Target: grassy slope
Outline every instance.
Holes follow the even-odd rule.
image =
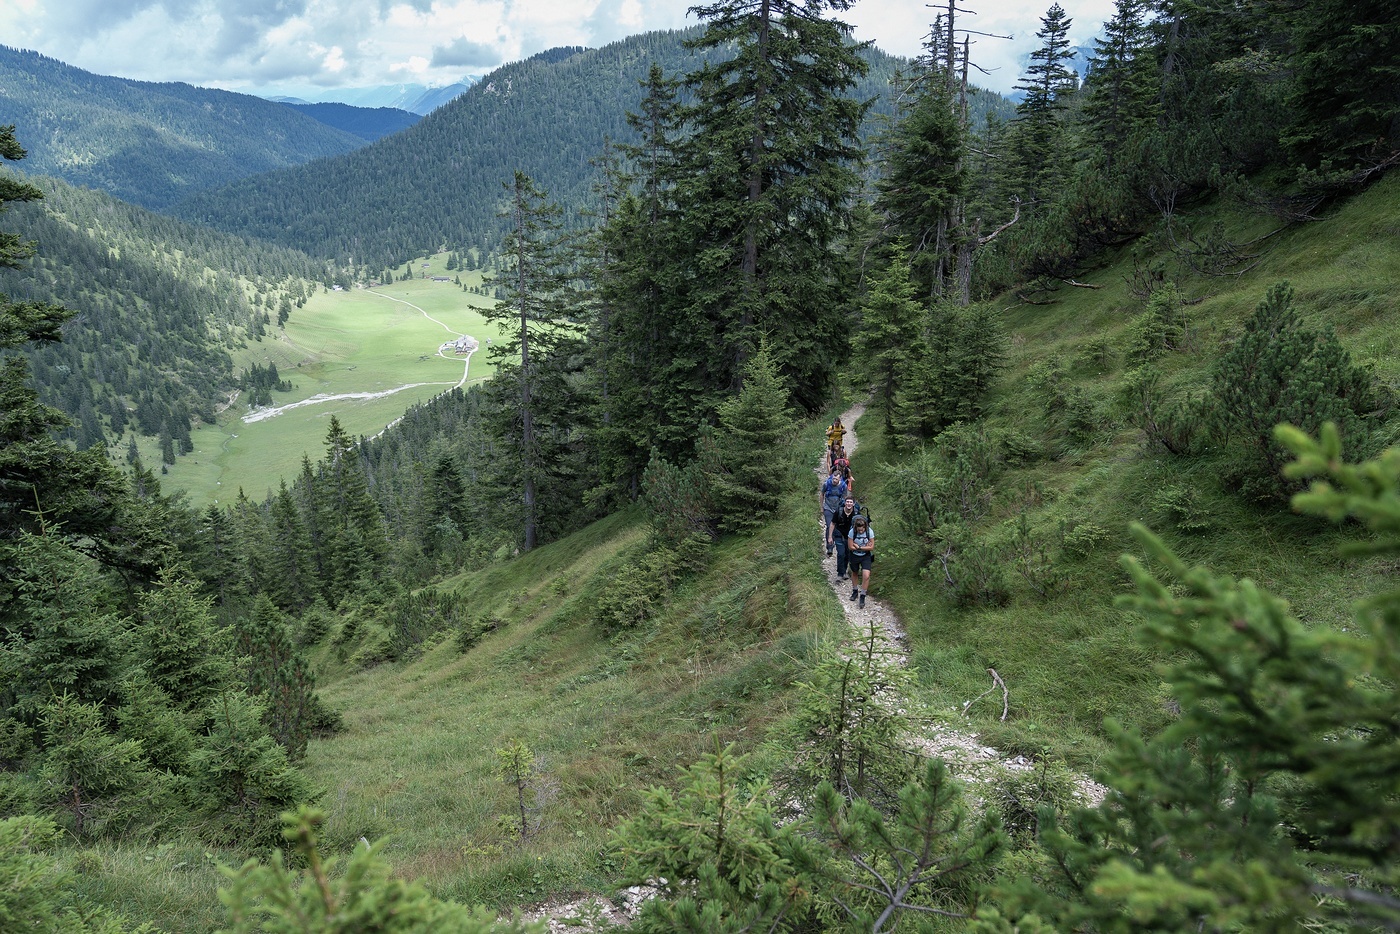
[[[678,584],[664,615],[622,635],[608,637],[591,620],[591,606],[628,556],[644,546],[648,531],[638,511],[620,513],[511,562],[467,570],[440,585],[476,611],[495,614],[507,624],[464,654],[447,633],[411,662],[357,671],[351,649],[322,645],[314,653],[325,699],[344,713],[347,729],[340,736],[311,742],[306,767],[323,789],[329,851],[344,853],[363,836],[392,838],[386,854],[396,870],[456,899],[508,907],[541,901],[554,893],[607,888],[619,867],[607,844],[610,828],[637,806],[643,788],[666,780],[719,741],[755,750],[775,718],[781,716],[822,635],[834,632],[841,617],[813,557],[818,538],[813,500],[806,487],[820,435],[814,425],[803,434],[793,489],[779,518],[753,539],[727,541],[713,547],[707,572]],[[205,848],[178,841],[159,846],[102,846],[80,853],[83,893],[136,919],[153,920],[167,930],[208,931],[224,921],[212,893],[221,880]],[[508,788],[496,777],[496,749],[518,738],[543,760],[548,797],[538,837],[521,848],[500,822],[512,813]],[[237,862],[233,854],[212,854],[217,860]]]
[[[1389,572],[1377,562],[1341,561],[1336,548],[1348,533],[1276,510],[1254,508],[1219,486],[1209,459],[1175,459],[1147,453],[1115,402],[1123,375],[1128,323],[1144,309],[1125,285],[1133,264],[1126,253],[1081,279],[1102,289],[1063,288],[1052,305],[1009,305],[1003,316],[1012,337],[1008,369],[996,391],[989,422],[1043,439],[1052,456],[1008,473],[998,484],[998,507],[986,525],[991,534],[1024,507],[1033,526],[1052,530],[1060,520],[1092,522],[1106,533],[1103,541],[1069,565],[1075,576],[1069,592],[1045,601],[1021,585],[1006,608],[959,612],[938,598],[934,576],[923,576],[918,552],[887,521],[881,592],[892,600],[912,635],[916,668],[929,705],[950,712],[991,685],[986,668],[995,667],[1011,687],[1012,715],[1001,724],[999,706],[985,702],[972,710],[972,722],[990,740],[1009,750],[1049,753],[1089,769],[1103,749],[1102,718],[1107,715],[1150,731],[1169,715],[1153,655],[1138,642],[1130,619],[1113,608],[1112,599],[1128,587],[1117,555],[1135,549],[1126,527],[1136,520],[1156,529],[1185,559],[1255,580],[1289,601],[1300,618],[1312,624],[1346,625],[1351,601],[1376,589]],[[1400,330],[1400,303],[1392,284],[1400,278],[1400,177],[1393,176],[1319,222],[1286,230],[1264,242],[1262,262],[1241,278],[1179,278],[1185,296],[1202,301],[1188,308],[1191,337],[1187,349],[1159,361],[1168,383],[1182,393],[1205,387],[1211,363],[1274,282],[1288,279],[1296,289],[1295,306],[1311,326],[1332,326],[1357,362],[1372,365],[1379,381],[1394,388],[1400,377],[1400,358],[1393,353]],[[1056,359],[1071,368],[1072,379],[1095,403],[1103,428],[1091,439],[1074,444],[1056,433],[1026,378],[1033,365]],[[1205,534],[1174,534],[1154,506],[1159,490],[1171,486],[1196,486],[1212,526]],[[854,468],[873,481],[876,515],[891,513],[880,497],[881,463],[895,456],[867,417]],[[1269,223],[1209,205],[1187,220],[1199,230],[1218,218],[1238,241],[1267,232]],[[1398,440],[1382,430],[1384,444]]]
[[[617,867],[606,847],[607,830],[637,805],[642,787],[664,781],[718,740],[757,749],[768,726],[786,710],[819,640],[843,619],[816,559],[810,461],[821,442],[814,424],[794,450],[794,487],[780,517],[755,538],[721,542],[706,573],[679,586],[663,614],[631,634],[608,638],[591,621],[591,603],[646,534],[640,516],[623,512],[513,562],[467,570],[441,585],[474,609],[503,617],[508,624],[463,655],[447,637],[411,662],[358,671],[330,646],[317,650],[324,696],[347,717],[345,734],[311,743],[307,766],[325,789],[329,845],[341,853],[362,836],[392,835],[388,856],[398,871],[453,897],[505,906],[535,902],[555,893],[606,886]],[[1120,378],[1126,325],[1140,309],[1122,282],[1131,264],[1122,256],[1082,279],[1103,285],[1099,291],[1065,288],[1054,305],[1009,308],[1012,354],[990,420],[1044,438],[1053,456],[1012,472],[1000,484],[998,523],[1027,501],[1035,524],[1050,525],[1062,517],[1093,521],[1106,538],[1070,564],[1075,580],[1068,594],[1042,601],[1022,588],[1005,608],[960,613],[947,605],[913,546],[901,539],[882,491],[882,465],[898,456],[880,435],[878,413],[862,420],[855,468],[883,541],[872,592],[895,605],[911,634],[919,690],[932,715],[966,724],[956,710],[989,686],[985,668],[996,667],[1011,688],[1012,716],[1004,725],[988,700],[972,708],[971,724],[1004,749],[1039,752],[1088,769],[1104,751],[1104,715],[1151,730],[1167,716],[1154,654],[1136,641],[1132,620],[1111,606],[1127,584],[1116,557],[1132,547],[1127,522],[1152,519],[1152,492],[1171,483],[1200,482],[1214,521],[1209,534],[1165,537],[1189,558],[1256,579],[1290,600],[1301,617],[1317,625],[1342,624],[1348,601],[1375,588],[1390,571],[1376,563],[1343,563],[1334,554],[1342,533],[1278,512],[1254,510],[1212,484],[1208,463],[1149,457],[1111,403]],[[1200,385],[1215,353],[1276,279],[1290,278],[1309,319],[1333,324],[1355,354],[1393,384],[1400,309],[1388,286],[1400,276],[1394,217],[1400,216],[1400,177],[1393,177],[1325,221],[1276,235],[1264,263],[1240,280],[1182,281],[1190,296],[1210,296],[1191,308],[1194,345],[1163,363],[1178,386]],[[155,919],[172,930],[207,930],[222,919],[210,895],[219,879],[201,847],[175,844],[97,848],[81,855],[87,894],[138,918]],[[510,802],[495,774],[495,749],[516,738],[542,755],[553,792],[538,839],[521,849],[512,845],[499,823]],[[1102,407],[1103,430],[1077,445],[1054,436],[1025,382],[1030,367],[1057,356]],[[1089,361],[1086,344],[1107,340],[1108,365]],[[763,748],[759,766],[782,752]]]
[[[320,291],[290,317],[285,328],[235,354],[235,373],[258,363],[276,363],[281,376],[295,385],[291,393],[274,393],[274,405],[286,405],[321,394],[382,391],[414,383],[428,384],[373,400],[338,400],[299,408],[254,424],[241,421],[248,405],[240,400],[220,414],[216,425],[199,425],[192,433],[195,450],[172,465],[162,485],[171,490],[184,489],[196,505],[231,499],[240,486],[255,500],[276,489],[280,477],[291,481],[299,472],[303,451],[315,462],[322,456],[329,418],[334,413],[351,436],[373,436],[410,407],[456,385],[463,375],[462,361],[435,356],[439,344],[464,332],[482,341],[483,350],[471,357],[469,381],[477,381],[490,375],[483,347],[496,332],[479,314],[492,300],[446,283],[419,278],[389,283],[374,290]],[[424,270],[419,260],[413,263],[415,274],[460,276],[467,285],[480,285],[480,272],[449,273],[445,269],[446,254],[438,254]],[[143,461],[160,464],[158,441],[144,438]],[[450,332],[402,302],[409,302],[455,330]]]

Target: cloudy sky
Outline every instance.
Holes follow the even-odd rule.
[[[440,86],[558,45],[597,46],[642,31],[684,27],[697,22],[686,10],[696,0],[0,0],[0,44],[36,51],[91,72],[150,81],[183,81],[198,85],[263,93],[307,94],[317,89],[408,83]],[[1035,45],[1039,19],[1052,0],[959,0],[980,13],[963,17],[963,23],[985,32],[1014,35],[1014,40],[979,39],[972,60],[994,71],[979,82],[1004,93],[1014,84],[1026,55]],[[888,53],[915,54],[934,14],[921,0],[859,0],[842,18],[855,26],[858,39],[872,39]],[[1073,20],[1072,43],[1086,46],[1112,12],[1113,0],[1060,0]]]

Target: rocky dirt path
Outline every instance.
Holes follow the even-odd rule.
[[[995,779],[1001,771],[1031,771],[1035,764],[1025,757],[1008,755],[982,742],[976,733],[958,724],[962,713],[950,710],[944,723],[931,716],[914,716],[919,726],[905,738],[910,747],[924,756],[942,758],[952,772],[968,784],[975,799],[977,784]],[[887,664],[907,669],[910,657],[907,633],[894,611],[874,595],[879,593],[878,563],[871,573],[873,589],[863,608],[849,599],[850,583],[836,577],[836,559],[820,551],[823,568],[850,625],[850,634],[844,645],[854,654],[867,652],[872,626],[875,634],[874,654]],[[622,893],[620,906],[596,895],[564,903],[538,906],[523,913],[526,920],[547,923],[548,932],[604,931],[611,926],[625,926],[635,918],[639,905],[653,894],[645,887],[633,887]],[[854,454],[859,445],[855,425],[866,409],[859,403],[840,416],[847,430],[843,440],[848,454]],[[1077,777],[1075,783],[1080,799],[1089,805],[1101,800],[1106,789],[1086,777]],[[825,448],[815,470],[819,484],[830,472]],[[894,703],[907,708],[908,698],[891,698]],[[820,500],[818,494],[818,527],[822,534]],[[995,697],[1002,693],[988,675]],[[871,522],[874,527],[879,541],[878,523]]]
[[[976,733],[960,725],[961,711],[949,710],[945,719],[925,714],[915,718],[921,725],[905,739],[911,747],[923,755],[943,759],[953,773],[972,785],[995,778],[998,771],[1025,771],[1034,768],[1034,763],[1026,757],[1008,755],[982,742]],[[849,599],[850,583],[836,577],[836,557],[826,557],[823,549],[823,568],[851,627],[850,646],[866,646],[873,626],[876,641],[875,652],[888,664],[907,669],[910,659],[908,637],[903,625],[891,608],[877,597],[880,587],[878,558],[871,575],[872,590],[863,609]],[[865,404],[857,404],[843,414],[841,420],[846,429],[844,443],[848,456],[854,454],[859,444],[856,429],[857,420],[865,413]],[[1079,796],[1088,804],[1102,799],[1105,789],[1087,777],[1077,777],[1075,783]],[[988,684],[992,698],[1009,704],[1009,696],[988,671]],[[825,449],[815,471],[820,481],[830,474]],[[871,525],[876,534],[878,557],[880,536],[879,522],[872,521]],[[858,501],[862,478],[852,475]],[[904,706],[907,700],[896,701]]]

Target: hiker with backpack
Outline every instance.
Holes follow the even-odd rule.
[[[831,527],[833,514],[839,509],[848,492],[848,486],[838,470],[833,468],[821,488],[824,537],[826,548],[826,554],[829,558],[833,552],[833,547],[831,535]]]
[[[837,450],[841,447],[846,430],[839,416],[838,416],[827,430],[826,434],[831,460],[834,464]]]
[[[864,608],[868,593],[870,574],[873,563],[873,554],[875,543],[875,537],[867,516],[857,514],[851,521],[851,531],[847,539],[848,560],[850,568],[853,586],[850,597],[852,601],[859,599],[859,607]],[[859,585],[855,587],[857,576],[860,580]]]
[[[828,527],[827,542],[828,553],[834,547],[837,559],[836,576],[838,581],[844,581],[848,574],[848,555],[847,540],[850,534],[853,521],[859,513],[860,508],[852,497],[848,494],[843,503],[842,508],[835,512]]]

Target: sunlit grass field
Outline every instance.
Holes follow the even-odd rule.
[[[384,392],[412,386],[375,399],[335,399],[301,407],[252,423],[242,420],[250,412],[244,397],[220,413],[216,425],[199,425],[192,433],[195,451],[178,459],[162,479],[165,490],[185,490],[193,504],[231,501],[241,487],[254,500],[298,474],[304,452],[314,462],[324,454],[323,444],[332,414],[352,436],[374,436],[410,408],[460,383],[466,370],[462,358],[437,356],[439,345],[464,333],[482,343],[466,371],[468,385],[489,377],[485,346],[497,334],[480,313],[492,300],[430,277],[460,275],[466,285],[480,285],[480,272],[448,273],[445,253],[432,257],[427,268],[415,260],[413,280],[387,283],[375,289],[318,290],[304,308],[296,309],[285,326],[234,355],[236,373],[256,364],[275,363],[282,378],[294,383],[291,393],[274,393],[274,405],[283,406],[323,395]],[[143,439],[142,457],[149,466],[161,463],[158,443]]]

